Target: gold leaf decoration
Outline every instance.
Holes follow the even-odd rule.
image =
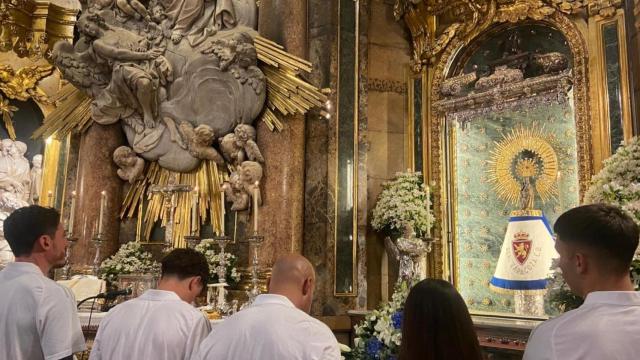
[[[490,166],[489,172],[489,181],[493,184],[499,198],[517,206],[520,195],[521,184],[515,177],[526,177],[535,176],[535,189],[543,202],[556,197],[558,193],[557,183],[558,159],[548,135],[543,128],[535,124],[527,128],[520,126],[513,129],[509,134],[503,135],[503,139],[497,143],[491,154],[492,159],[488,162]],[[521,158],[523,153],[528,153],[534,157]]]
[[[215,232],[219,232],[221,228],[222,214],[220,190],[226,173],[219,170],[214,161],[203,161],[196,171],[188,173],[177,173],[162,168],[155,162],[148,164],[145,169],[144,178],[134,184],[124,198],[120,216],[121,219],[139,217],[145,199],[149,198],[143,215],[144,219],[141,237],[149,241],[154,226],[159,220],[162,226],[166,226],[168,219],[167,209],[164,205],[164,200],[162,194],[154,194],[148,197],[147,191],[151,185],[168,185],[170,177],[175,176],[178,184],[188,185],[198,189],[197,223],[191,224],[192,193],[176,193],[177,207],[175,211],[175,220],[172,243],[174,247],[187,247],[184,237],[192,232],[198,233],[201,225],[209,219]],[[164,241],[161,239],[153,239],[157,241]]]
[[[16,140],[16,136],[15,129],[13,123],[12,117],[14,112],[18,110],[18,108],[10,104],[9,99],[5,99],[0,95],[0,111],[2,112],[2,116],[4,124],[9,136],[12,140]]]
[[[34,65],[21,68],[16,71],[11,65],[4,64],[0,64],[0,90],[9,98],[21,101],[25,101],[31,98],[36,101],[44,103],[51,103],[46,95],[37,85],[39,81],[53,73],[54,67],[50,65]]]

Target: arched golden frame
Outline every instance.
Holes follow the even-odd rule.
[[[578,149],[579,175],[579,191],[581,198],[587,190],[592,173],[591,124],[589,120],[589,84],[587,62],[587,46],[585,40],[586,35],[581,32],[577,24],[561,12],[556,11],[543,19],[534,21],[526,19],[513,23],[505,23],[496,17],[490,22],[483,23],[483,28],[473,32],[472,36],[465,38],[455,37],[440,55],[434,66],[428,70],[432,75],[430,99],[430,104],[440,99],[439,89],[442,82],[452,75],[458,62],[473,43],[488,33],[505,26],[512,26],[527,23],[545,24],[557,30],[565,37],[573,57],[573,98],[575,106],[576,140]],[[455,236],[448,235],[455,220],[450,218],[449,214],[454,214],[451,201],[456,197],[454,185],[446,183],[450,177],[446,173],[454,170],[448,166],[451,162],[446,160],[446,155],[451,152],[444,148],[451,142],[445,140],[444,116],[438,114],[430,106],[424,128],[425,132],[424,147],[429,153],[429,161],[425,163],[425,171],[437,186],[434,192],[434,211],[438,220],[436,232],[441,240],[435,243],[429,260],[431,275],[446,278],[452,277],[451,270],[457,271],[455,255],[449,253],[448,243],[455,241]]]

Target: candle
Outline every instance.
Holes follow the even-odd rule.
[[[253,197],[254,217],[254,233],[258,235],[258,207],[259,187],[259,182],[255,182],[254,186]]]
[[[192,235],[195,235],[197,230],[198,216],[197,217],[198,197],[199,195],[198,190],[199,192],[198,187],[195,187],[194,192],[192,198],[192,215],[191,223],[192,229]]]
[[[141,242],[142,228],[143,206],[143,202],[142,199],[140,199],[139,204],[138,215],[136,227],[136,242]]]
[[[426,195],[427,215],[427,238],[431,238],[431,223],[430,208],[431,210],[430,201],[430,186],[426,186]]]
[[[225,211],[226,213],[225,204],[225,196],[224,187],[223,185],[221,193],[220,191],[221,205],[221,220],[220,224],[221,232],[221,236],[225,236]]]
[[[47,194],[48,199],[48,203],[49,207],[53,207],[53,195],[52,191],[48,191],[48,196]]]
[[[102,191],[101,194],[100,209],[98,227],[98,234],[102,235],[103,233],[103,218],[105,210],[107,198],[107,194],[106,191]]]
[[[68,236],[69,238],[73,238],[74,230],[73,231],[74,225],[75,216],[76,198],[76,191],[72,191],[71,199],[71,203],[69,219],[68,228]]]

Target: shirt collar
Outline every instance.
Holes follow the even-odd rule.
[[[253,303],[253,305],[257,306],[267,304],[274,304],[283,305],[288,307],[295,308],[294,304],[286,297],[281,295],[275,294],[262,294],[258,295]]]
[[[586,304],[607,303],[605,304],[623,305],[640,306],[640,292],[632,291],[598,291],[589,293],[585,299],[584,303]]]
[[[138,297],[138,298],[142,300],[157,301],[183,301],[175,292],[171,291],[162,290],[154,289],[150,289]]]
[[[6,265],[5,270],[20,273],[31,273],[39,275],[44,277],[44,275],[39,267],[32,263],[20,261],[21,262],[13,262]]]

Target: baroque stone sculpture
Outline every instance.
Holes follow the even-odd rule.
[[[2,227],[4,221],[10,213],[19,208],[24,207],[29,205],[31,187],[32,183],[32,173],[28,161],[24,155],[27,149],[27,145],[23,142],[9,139],[3,139],[0,143],[0,268],[13,260],[13,255],[5,239]]]
[[[137,156],[135,152],[129,146],[120,146],[113,152],[113,161],[120,167],[117,171],[118,176],[123,180],[132,183],[141,178],[144,168],[144,160]]]
[[[111,124],[121,121],[131,149],[143,159],[157,162],[166,169],[179,172],[187,172],[196,168],[203,159],[213,160],[221,164],[222,159],[217,151],[211,147],[215,135],[224,138],[240,125],[247,125],[254,131],[238,142],[249,160],[263,161],[255,142],[255,131],[250,126],[263,109],[266,97],[266,83],[264,74],[257,66],[257,55],[253,40],[257,33],[252,29],[256,23],[256,5],[254,0],[182,0],[150,1],[146,7],[138,0],[101,0],[90,2],[76,24],[81,38],[73,45],[66,42],[57,43],[51,56],[65,78],[92,98],[92,119],[99,124]]]
[[[251,125],[238,125],[234,130],[234,132],[227,135],[219,140],[221,150],[227,162],[234,164],[240,164],[247,160],[264,163],[264,159],[255,141],[256,139],[256,131]]]
[[[254,194],[255,184],[261,181],[263,174],[262,166],[257,162],[249,161],[245,161],[230,174],[229,181],[224,183],[222,187],[227,200],[232,203],[231,211],[240,211],[247,210],[249,207]],[[258,189],[258,204],[261,204],[261,196]]]

